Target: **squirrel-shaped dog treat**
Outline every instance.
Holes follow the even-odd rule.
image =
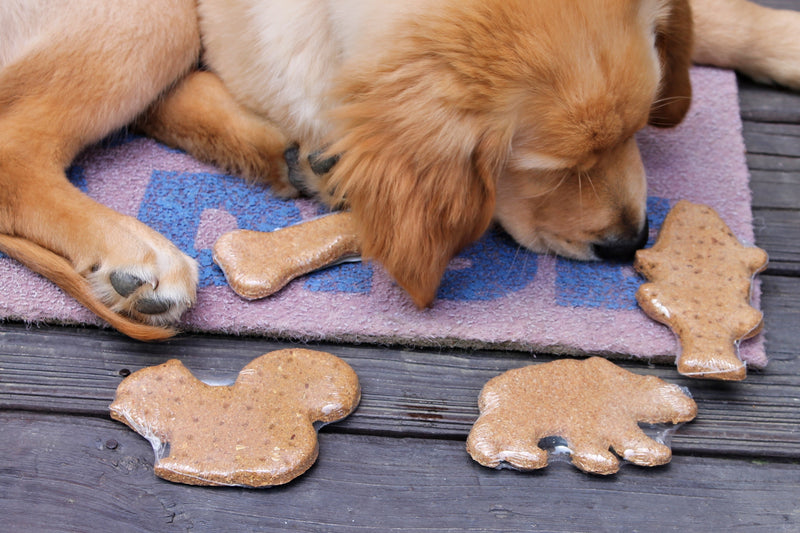
[[[247,299],[259,299],[273,294],[297,277],[336,263],[359,256],[362,251],[351,214],[340,212],[314,219],[270,232],[262,232],[246,230],[236,230],[222,235],[213,246],[213,260],[222,269],[231,288],[239,295]]]
[[[746,377],[746,365],[738,357],[738,342],[758,334],[762,326],[762,313],[750,306],[752,278],[767,266],[767,253],[756,247],[742,245],[717,213],[707,206],[680,200],[666,217],[654,247],[636,252],[634,268],[651,282],[641,285],[636,294],[638,303],[648,316],[669,326],[679,338],[681,347],[677,362],[679,372],[687,376],[740,381]]]
[[[487,467],[498,467],[506,464],[521,470],[539,469],[548,464],[548,452],[538,446],[545,437],[564,437],[570,450],[572,463],[583,471],[598,474],[612,474],[619,470],[619,460],[610,449],[626,460],[641,466],[663,465],[671,460],[671,448],[648,437],[637,423],[679,423],[691,420],[697,415],[696,403],[678,387],[653,376],[641,376],[625,370],[602,358],[594,357],[583,361],[565,359],[511,370],[490,380],[484,387],[479,397],[480,414],[467,439],[467,450],[474,460]]]
[[[326,423],[341,420],[355,410],[360,398],[358,377],[347,363],[328,353],[302,349],[287,349],[269,353],[255,359],[244,368],[232,386],[211,386],[197,380],[180,361],[174,360],[135,372],[123,380],[110,407],[112,418],[125,423],[150,441],[156,453],[154,471],[158,476],[171,481],[195,485],[234,485],[260,487],[287,483],[303,473],[315,462],[318,454],[318,441],[314,422]]]

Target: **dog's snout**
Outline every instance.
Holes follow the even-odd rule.
[[[649,234],[649,224],[645,218],[645,223],[637,235],[632,238],[617,238],[605,241],[601,243],[595,243],[592,247],[595,254],[600,260],[619,261],[629,261],[633,260],[637,250],[643,248],[647,242]]]

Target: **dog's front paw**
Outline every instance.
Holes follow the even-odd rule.
[[[125,218],[113,232],[117,238],[105,240],[112,244],[88,268],[84,274],[99,299],[114,311],[141,322],[154,325],[165,325],[177,322],[181,315],[195,303],[198,271],[196,262],[184,254],[167,239],[134,219]]]
[[[757,36],[755,50],[750,51],[753,63],[751,75],[759,81],[773,82],[795,90],[800,90],[800,39],[797,34],[800,30],[800,12],[791,10],[765,10],[764,18],[765,22],[761,35]]]
[[[774,83],[800,91],[800,40],[797,36],[800,31],[800,13],[796,10],[774,9],[751,2],[732,2],[728,0],[694,0],[692,9],[694,16],[695,36],[694,59],[699,63],[735,69],[762,83]]]

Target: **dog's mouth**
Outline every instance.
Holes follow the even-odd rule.
[[[638,234],[631,238],[615,238],[592,244],[591,247],[594,254],[598,259],[607,261],[626,262],[634,261],[636,251],[644,247],[647,243],[649,236],[649,224],[646,218],[644,224]]]
[[[597,241],[572,238],[544,232],[538,232],[533,237],[523,241],[518,239],[521,245],[536,253],[556,255],[571,259],[587,261],[630,262],[634,260],[636,251],[644,247],[648,241],[649,235],[649,225],[646,220],[643,226],[633,237],[610,237]]]

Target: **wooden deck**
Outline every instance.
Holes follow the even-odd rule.
[[[474,463],[466,453],[464,440],[477,415],[477,396],[485,381],[505,370],[533,362],[529,353],[406,350],[388,347],[318,345],[348,361],[359,375],[364,393],[360,409],[344,422],[322,428],[320,460],[308,473],[284,487],[258,490],[189,487],[160,480],[152,472],[153,452],[148,442],[108,416],[108,406],[125,372],[178,357],[200,377],[234,376],[253,357],[288,344],[264,339],[187,335],[163,344],[146,345],[105,330],[0,324],[0,531],[264,531],[281,529],[312,532],[413,530],[418,531],[800,531],[800,203],[800,95],[740,80],[742,113],[754,197],[757,243],[769,252],[772,264],[762,278],[770,366],[739,384],[682,379],[671,366],[622,365],[637,372],[653,374],[689,387],[700,406],[697,420],[682,427],[672,441],[674,457],[670,465],[654,469],[626,465],[612,477],[587,476],[566,463],[556,463],[537,473],[489,470]],[[552,360],[542,353],[536,362]]]

